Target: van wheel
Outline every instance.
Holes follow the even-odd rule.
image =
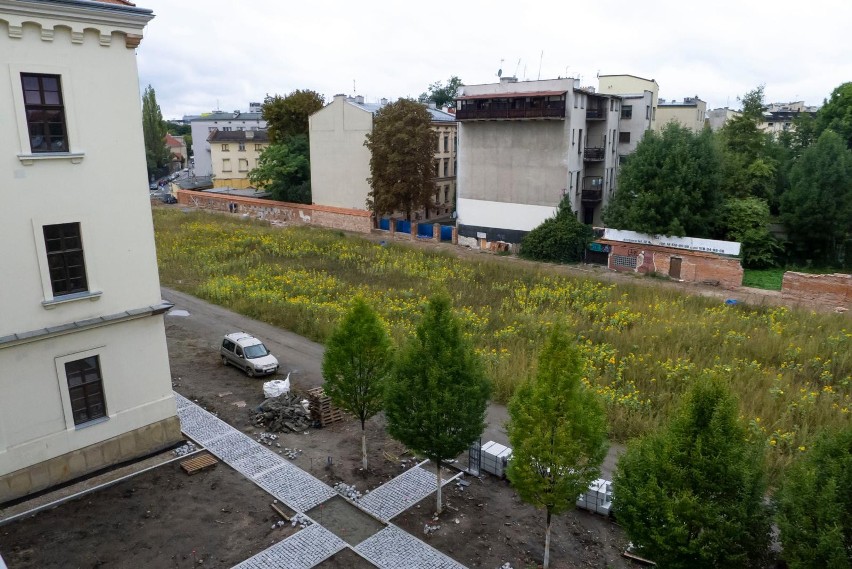
[[[222,355],[221,359],[223,366],[227,367],[229,364],[227,357],[223,356]]]
[[[254,377],[255,375],[254,369],[251,367],[247,367],[245,371],[246,371],[246,374],[250,377]]]

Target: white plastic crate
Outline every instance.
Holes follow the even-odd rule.
[[[505,470],[508,460],[512,453],[512,449],[493,441],[489,441],[482,446],[481,453],[481,470],[502,478],[505,476]]]

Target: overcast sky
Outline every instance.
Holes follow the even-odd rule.
[[[504,76],[517,74],[519,80],[579,76],[583,86],[597,86],[596,74],[630,74],[657,80],[661,98],[672,100],[697,95],[712,107],[740,108],[737,97],[764,83],[767,102],[803,101],[817,106],[841,83],[852,80],[852,0],[771,1],[763,0],[721,0],[698,3],[687,0],[597,0],[518,2],[465,0],[445,3],[376,0],[363,2],[254,0],[243,2],[216,0],[135,0],[138,7],[151,8],[156,16],[147,27],[138,54],[141,87],[153,85],[165,119],[214,110],[247,110],[249,101],[262,101],[266,94],[286,94],[296,89],[313,89],[329,99],[336,93],[361,94],[370,102],[383,98],[416,97],[431,83],[457,74],[466,85],[495,82],[501,65]]]

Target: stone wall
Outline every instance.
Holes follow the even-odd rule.
[[[852,304],[852,274],[809,274],[789,271],[784,273],[782,284],[782,299],[796,304],[800,304],[804,307],[815,304],[825,307],[836,309],[840,312],[846,312]]]
[[[637,272],[643,274],[656,274],[673,278],[681,281],[715,285],[727,288],[736,288],[742,285],[743,270],[739,260],[701,252],[645,245],[603,240],[598,242],[612,246],[608,265],[610,269],[626,272]],[[672,272],[672,259],[680,259],[680,276],[676,277]]]
[[[293,222],[361,233],[370,233],[373,226],[371,213],[367,211],[316,205],[299,204],[221,194],[183,190],[177,190],[176,195],[179,204],[207,210],[219,211],[241,215],[247,215],[254,218],[270,221]]]

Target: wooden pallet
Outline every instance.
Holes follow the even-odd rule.
[[[309,407],[311,414],[313,420],[319,422],[322,427],[344,419],[343,411],[333,405],[330,398],[325,393],[322,387],[318,387],[308,390]]]
[[[218,460],[210,454],[205,454],[182,462],[181,461],[180,465],[188,475],[192,475],[205,469],[210,467],[214,467],[218,464]]]

